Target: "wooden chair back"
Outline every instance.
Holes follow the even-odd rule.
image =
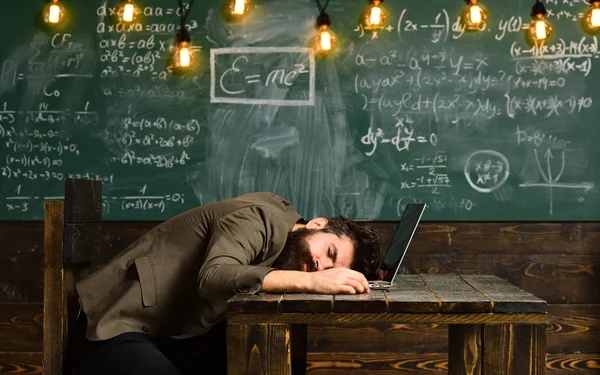
[[[102,231],[102,188],[101,181],[66,179],[64,201],[53,200],[45,202],[44,233],[44,251],[45,257],[44,280],[43,317],[43,375],[58,375],[73,374],[72,368],[66,355],[68,332],[79,311],[78,299],[76,295],[75,284],[91,272],[94,263],[101,253]]]

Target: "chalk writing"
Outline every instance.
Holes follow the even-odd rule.
[[[551,149],[547,148],[543,155],[543,160],[545,163],[546,170],[545,172],[540,159],[541,158],[536,149],[533,150],[539,172],[544,182],[528,182],[518,185],[525,188],[534,187],[543,187],[548,189],[549,193],[549,214],[554,215],[554,189],[580,189],[584,191],[588,191],[594,187],[594,184],[589,182],[573,183],[562,183],[560,180],[565,170],[565,149],[561,153],[561,165],[558,173],[554,177],[553,175],[552,160],[555,159]]]
[[[539,130],[534,130],[529,132],[520,128],[521,127],[517,126],[515,134],[517,139],[517,145],[523,145],[532,144],[536,147],[544,146],[552,150],[556,150],[571,151],[569,148],[571,141],[565,140],[558,137],[554,135],[543,132]]]
[[[211,103],[260,104],[287,106],[310,106],[314,105],[315,89],[315,64],[314,57],[307,48],[295,47],[246,47],[242,48],[227,48],[211,49],[210,59],[211,77]],[[296,92],[306,93],[307,100],[299,100],[285,97],[291,87],[300,91]],[[277,61],[276,68],[263,72],[261,59],[273,58]],[[226,66],[218,70],[217,66]]]
[[[185,205],[185,194],[176,192],[175,193],[159,195],[146,195],[147,185],[140,189],[144,192],[138,195],[126,196],[102,196],[102,201],[103,211],[110,213],[114,208],[124,211],[151,211],[164,212],[169,205]],[[29,209],[43,206],[45,200],[63,200],[65,196],[25,196],[19,194],[5,197],[5,208],[9,211],[14,211],[27,212]],[[89,176],[97,180],[102,180],[102,176]],[[17,194],[22,189],[20,184],[16,190]]]
[[[592,75],[595,60],[600,56],[597,38],[581,34],[574,38],[562,36],[551,39],[549,43],[533,48],[524,42],[524,32],[530,28],[529,17],[513,15],[482,24],[481,31],[490,33],[492,40],[499,42],[505,53],[504,62],[499,62],[503,55],[494,49],[462,48],[452,40],[475,38],[467,33],[456,14],[442,7],[435,7],[429,12],[419,14],[411,8],[401,8],[389,23],[394,27],[387,27],[374,34],[365,33],[360,26],[354,30],[359,37],[372,40],[353,47],[349,60],[356,68],[353,72],[351,89],[355,96],[355,111],[367,112],[372,121],[364,131],[355,134],[363,147],[363,153],[369,157],[386,156],[378,159],[381,163],[395,151],[399,152],[396,159],[401,168],[396,169],[399,194],[424,196],[415,190],[423,187],[424,183],[439,184],[434,201],[443,211],[452,191],[451,171],[448,166],[458,164],[457,143],[455,136],[462,137],[466,154],[460,158],[466,182],[477,193],[491,193],[496,200],[505,201],[515,198],[513,190],[500,189],[507,182],[510,174],[510,161],[500,150],[488,150],[467,141],[469,137],[498,145],[513,138],[508,134],[501,140],[491,135],[498,131],[497,124],[513,121],[539,122],[545,119],[566,122],[591,114],[595,105],[593,94],[583,88],[582,78]],[[573,147],[571,140],[545,131],[517,125],[514,134],[518,146],[543,148],[555,153],[568,154]],[[406,157],[433,145],[437,154],[446,155],[447,161],[437,166],[431,165],[431,175],[418,175],[415,163],[406,161]],[[580,22],[584,14],[568,7],[578,7],[577,2],[547,1],[557,6],[548,8],[548,18]],[[544,169],[544,187],[559,183],[553,180],[562,173],[552,174]],[[394,122],[407,116],[411,125],[391,130]],[[393,35],[404,44],[408,48],[396,48]],[[472,198],[464,198],[469,200],[469,210],[478,206]],[[522,187],[534,186],[538,182],[526,182]],[[435,136],[435,142],[427,142],[428,135]],[[548,156],[536,156],[542,164]],[[590,189],[588,183],[583,183],[583,190]],[[382,148],[389,143],[396,149]]]
[[[493,150],[480,150],[470,155],[465,163],[464,172],[466,178],[470,186],[475,190],[482,193],[489,193],[503,185],[509,177],[509,162],[503,154]]]
[[[396,121],[395,127],[396,129],[393,137],[387,137],[382,129],[378,127],[375,131],[372,127],[368,128],[367,134],[360,139],[362,144],[372,146],[371,150],[365,153],[368,157],[374,154],[379,143],[384,144],[390,144],[394,146],[398,152],[406,151],[407,153],[410,149],[410,145],[414,143],[427,143],[436,147],[438,139],[434,132],[426,136],[420,135],[416,135],[414,129],[410,126],[415,122],[408,116],[406,116],[401,118],[395,117]]]
[[[101,180],[104,184],[103,208],[109,219],[162,219],[198,204],[253,190],[282,192],[310,216],[321,210],[331,214],[340,207],[355,217],[388,220],[401,215],[406,203],[427,202],[427,219],[487,219],[487,210],[503,219],[545,220],[559,214],[577,220],[583,209],[565,206],[575,201],[597,206],[593,141],[599,135],[592,123],[599,95],[593,89],[600,55],[597,38],[579,30],[588,5],[578,0],[543,0],[556,31],[546,43],[532,48],[524,38],[530,26],[530,4],[489,4],[490,16],[474,34],[466,31],[460,17],[465,5],[436,0],[428,5],[386,3],[386,27],[374,32],[346,25],[356,7],[331,7],[332,29],[338,37],[338,50],[326,59],[315,61],[306,45],[315,30],[304,22],[311,9],[304,3],[262,3],[260,17],[233,24],[223,22],[217,2],[194,8],[183,26],[192,33],[192,48],[198,65],[184,75],[175,75],[169,66],[180,17],[189,7],[189,0],[181,7],[161,0],[140,7],[140,18],[129,25],[115,21],[119,2],[77,6],[78,23],[56,32],[24,28],[18,39],[5,38],[0,45],[0,146],[0,219],[42,218],[44,199],[61,199],[64,177]],[[27,24],[19,5],[6,5],[18,24]],[[512,210],[516,207],[539,207],[540,201],[544,210]]]
[[[525,147],[528,146],[533,149],[533,154],[537,170],[543,182],[533,182],[529,181],[518,185],[523,188],[541,187],[547,189],[549,196],[549,214],[554,215],[554,190],[573,189],[586,192],[593,188],[594,184],[589,182],[573,183],[560,182],[566,170],[566,162],[568,153],[572,152],[571,141],[563,139],[559,136],[532,128],[525,130],[518,125],[514,134],[517,145]],[[580,198],[579,202],[584,202],[585,198]]]
[[[411,179],[405,179],[400,182],[400,190],[409,190],[423,188],[429,189],[431,194],[440,194],[440,188],[452,188],[451,179],[447,173],[446,174],[448,157],[444,151],[438,151],[431,157],[423,155],[419,158],[415,158],[412,162],[405,162],[400,164],[400,171],[411,176]]]
[[[187,150],[192,148],[201,134],[201,121],[193,116],[170,118],[170,113],[153,114],[139,105],[124,106],[126,113],[118,108],[122,100],[144,98],[178,102],[194,98],[196,93],[180,84],[176,87],[168,82],[169,71],[164,62],[173,51],[173,37],[180,27],[176,17],[184,11],[178,8],[146,6],[142,10],[144,19],[129,25],[112,22],[118,6],[104,4],[96,9],[97,23],[89,31],[96,36],[78,32],[34,33],[32,39],[26,44],[27,54],[14,54],[0,61],[0,177],[5,209],[10,212],[31,212],[36,215],[43,211],[43,199],[63,199],[59,196],[36,194],[35,182],[42,182],[50,189],[61,188],[65,178],[95,179],[107,184],[120,186],[141,167],[148,168],[172,169],[190,162],[193,157]],[[140,196],[112,194],[103,197],[103,206],[106,211],[164,211],[186,203],[183,191],[150,195],[143,192]],[[188,18],[187,28],[192,31],[200,26],[193,16]],[[192,76],[185,79],[192,88],[198,89]],[[102,143],[110,150],[108,157],[98,154],[106,151]],[[119,165],[118,173],[106,168]],[[12,186],[16,194],[6,196]],[[90,142],[96,138],[101,144]],[[197,44],[193,47],[197,50],[202,46]],[[96,100],[100,96],[107,100]]]
[[[115,157],[111,158],[111,162],[120,163],[126,165],[145,165],[160,168],[171,169],[178,165],[184,165],[191,159],[186,151],[181,151],[178,155],[158,154],[151,153],[146,156],[138,156],[135,151],[127,151],[120,157]]]
[[[427,209],[437,213],[448,212],[468,212],[478,205],[468,198],[459,198],[452,196],[445,198],[437,196],[428,196],[426,195],[421,198],[412,198],[408,197],[399,199],[396,203],[396,212],[397,216],[401,217],[405,209],[407,204],[427,203]]]

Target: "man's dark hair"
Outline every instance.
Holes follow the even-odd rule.
[[[334,234],[340,237],[347,237],[353,242],[354,248],[353,260],[350,268],[362,273],[368,278],[372,274],[374,266],[379,256],[380,248],[380,239],[378,234],[372,230],[368,225],[355,222],[341,216],[338,216],[328,219],[328,223],[321,231]]]

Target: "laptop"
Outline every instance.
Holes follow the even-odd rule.
[[[379,279],[369,281],[369,288],[376,290],[386,290],[391,288],[402,261],[409,247],[411,241],[427,204],[421,203],[419,204],[408,204],[387,250],[385,255],[379,264],[375,272]]]

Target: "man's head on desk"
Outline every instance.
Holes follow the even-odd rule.
[[[312,272],[339,267],[351,268],[366,275],[372,268],[372,265],[379,253],[380,243],[379,236],[369,228],[340,216],[329,218],[319,217],[311,220],[305,224],[296,224],[289,234],[284,248],[273,266],[280,269]]]

